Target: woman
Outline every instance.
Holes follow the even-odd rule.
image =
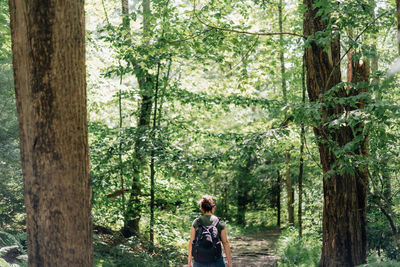
[[[192,267],[192,248],[194,251],[193,243],[197,237],[196,235],[196,231],[200,226],[203,229],[211,229],[214,225],[218,232],[216,235],[218,243],[217,246],[220,246],[220,240],[222,242],[226,256],[227,262],[228,263],[227,267],[232,267],[232,264],[230,252],[230,248],[225,227],[225,222],[221,221],[218,217],[214,216],[215,208],[216,207],[214,202],[210,196],[206,195],[199,201],[200,208],[203,213],[203,215],[194,220],[192,224],[191,233],[188,252],[188,267]],[[221,251],[217,249],[215,253],[216,253],[215,260],[208,262],[196,262],[194,258],[193,262],[193,267],[226,267],[224,262]],[[201,230],[197,231],[197,235],[201,234]]]

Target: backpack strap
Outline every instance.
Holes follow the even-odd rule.
[[[202,221],[201,223],[201,218],[199,217],[196,219],[198,227],[203,226]]]
[[[218,216],[217,219],[213,221],[213,224],[212,222],[211,226],[216,227],[217,224],[219,223],[220,219]]]

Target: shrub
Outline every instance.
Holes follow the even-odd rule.
[[[278,266],[282,266],[286,267],[293,266],[305,266],[303,267],[317,266],[320,258],[321,250],[321,236],[317,233],[309,233],[303,234],[302,240],[299,238],[298,231],[296,228],[291,227],[284,231],[282,233],[278,241],[277,248],[277,255],[282,259],[278,262]]]

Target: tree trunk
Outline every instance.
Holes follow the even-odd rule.
[[[154,97],[154,102],[153,121],[151,137],[152,145],[151,151],[150,174],[150,198],[151,196],[150,203],[150,241],[153,247],[154,245],[154,217],[155,195],[155,149],[156,133],[157,119],[158,103],[159,81],[160,67],[160,63],[158,63],[156,79],[156,83]]]
[[[247,184],[246,179],[247,181],[248,177],[246,177],[246,172],[247,174],[246,168],[243,168],[239,177],[238,178],[237,199],[237,207],[236,222],[238,225],[245,226],[246,224],[245,218],[247,203],[248,197]]]
[[[251,167],[253,163],[251,153],[250,151],[246,160],[246,165],[240,167],[240,174],[238,178],[237,199],[237,209],[236,220],[237,224],[244,226],[246,225],[246,218],[245,220],[246,215],[247,205],[249,201],[248,188],[249,190],[249,180],[251,180],[250,176],[251,174]]]
[[[300,159],[299,166],[298,187],[298,217],[299,233],[299,237],[302,238],[302,207],[303,185],[303,180],[304,158],[304,151],[305,131],[305,127],[303,122],[301,123],[300,144],[301,142],[300,149]],[[305,82],[305,70],[304,59],[303,57],[302,68],[302,102],[304,109],[305,107],[305,93],[306,89]]]
[[[151,118],[151,111],[153,100],[153,76],[148,74],[146,70],[141,70],[143,76],[138,76],[141,95],[141,102],[139,105],[139,116],[136,133],[135,142],[135,156],[133,164],[132,181],[131,191],[128,203],[127,210],[123,232],[124,236],[128,237],[139,234],[139,223],[141,215],[142,206],[140,198],[141,194],[141,188],[140,177],[146,164],[146,148],[148,144],[148,138],[144,137],[148,134]]]
[[[91,189],[89,175],[89,160],[87,128],[85,54],[85,22],[83,1],[60,1],[54,0],[42,1],[9,0],[11,21],[14,76],[19,126],[21,154],[27,217],[28,266],[93,266],[92,232],[91,215]]]
[[[129,5],[128,0],[121,0],[122,16],[122,23],[125,30],[128,30],[130,25],[129,12]]]
[[[284,53],[284,49],[283,34],[279,35],[280,45],[280,52],[279,52],[281,67],[281,78],[282,86],[281,84],[283,97],[286,105],[287,101],[287,90],[286,85],[285,68]],[[282,8],[283,10],[283,4],[282,0],[279,0],[278,8],[278,12],[279,32],[283,32],[283,14]]]
[[[291,179],[290,166],[290,159],[291,157],[289,149],[285,154],[286,162],[285,160],[286,170],[285,178],[286,182],[287,197],[288,213],[288,222],[290,225],[294,225],[294,192],[292,183]],[[280,35],[280,52],[279,52],[281,68],[281,84],[284,103],[287,104],[287,97],[286,78],[285,74],[286,70],[285,67],[284,52],[284,48],[283,35]],[[283,32],[283,2],[284,1],[280,0],[278,6],[278,16],[279,28],[280,32]]]
[[[304,125],[302,122],[301,126],[301,130],[300,139],[301,137],[300,154],[299,172],[298,181],[298,190],[299,188],[298,195],[298,218],[299,232],[299,236],[301,239],[302,235],[302,204],[303,184],[303,176],[304,156],[304,144],[305,132]]]
[[[122,87],[121,89],[122,83],[122,81],[123,75],[121,70],[120,77],[120,86],[118,95],[118,99],[119,119],[119,127],[118,131],[119,147],[119,172],[121,184],[121,193],[122,197],[121,200],[121,204],[123,215],[124,216],[125,216],[126,208],[126,203],[125,192],[124,187],[125,189],[124,173],[124,169],[122,155],[123,151],[122,150],[122,142],[123,144],[122,135],[123,118],[122,111]]]
[[[313,129],[318,140],[318,144],[324,176],[323,245],[320,266],[355,266],[366,262],[366,199],[368,178],[366,166],[357,167],[352,164],[345,165],[347,169],[343,169],[346,154],[340,158],[334,153],[335,147],[342,148],[348,143],[358,139],[360,140],[352,154],[361,157],[367,157],[367,138],[362,135],[363,127],[361,122],[354,127],[347,125],[342,125],[335,128],[329,127],[329,123],[355,109],[349,105],[332,104],[324,94],[329,90],[341,82],[340,63],[340,38],[338,34],[329,45],[330,49],[326,49],[312,40],[305,50],[305,61],[307,73],[307,88],[310,101],[321,103],[320,113],[321,119],[318,126]],[[310,36],[316,33],[326,31],[327,21],[316,15],[319,9],[314,7],[314,0],[303,0],[306,10],[303,27],[305,36]],[[361,82],[368,82],[369,71],[367,66],[358,62],[351,62],[349,71],[352,83]],[[357,95],[366,90],[349,87],[342,87],[335,90],[334,97],[339,98]],[[361,100],[357,108],[364,108]]]
[[[135,147],[135,157],[133,161],[133,167],[131,193],[130,193],[124,227],[122,230],[123,235],[126,237],[139,234],[139,224],[141,216],[142,205],[140,200],[141,192],[141,188],[140,177],[146,164],[146,148],[148,144],[148,138],[145,137],[148,133],[151,121],[151,110],[152,110],[155,81],[154,75],[149,74],[148,71],[133,63],[136,75],[139,85],[141,101],[138,106],[139,112],[134,149]],[[148,44],[149,33],[150,29],[150,21],[149,21],[151,14],[149,0],[143,0],[143,40],[144,44]]]
[[[291,179],[290,164],[290,160],[291,156],[290,152],[286,152],[285,156],[286,156],[285,164],[286,168],[285,177],[287,193],[288,211],[288,222],[290,225],[294,225],[294,192],[292,183]]]
[[[276,194],[277,194],[276,198],[277,204],[276,202],[277,208],[277,226],[280,227],[281,225],[281,175],[279,170],[277,170],[277,190]]]

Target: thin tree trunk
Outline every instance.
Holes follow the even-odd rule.
[[[395,221],[393,217],[393,211],[391,206],[385,205],[381,203],[381,198],[379,198],[379,201],[374,195],[374,197],[373,199],[376,204],[384,215],[388,221],[393,234],[394,240],[397,247],[398,252],[400,253],[400,239],[399,234]]]
[[[121,0],[122,14],[122,20],[123,26],[125,29],[129,29],[130,25],[129,12],[129,5],[128,0]]]
[[[299,233],[299,237],[302,238],[302,208],[303,186],[303,178],[304,156],[304,147],[305,131],[305,127],[303,121],[301,124],[300,144],[300,159],[299,168],[298,185],[299,189],[298,196],[298,217]],[[302,68],[302,100],[303,108],[305,108],[305,93],[306,89],[305,82],[305,70],[304,59],[303,57]]]
[[[281,84],[283,96],[286,105],[287,101],[287,96],[286,79],[285,74],[286,70],[285,69],[284,50],[284,47],[283,34],[279,35],[280,45],[280,52],[279,52],[281,67]],[[279,30],[281,32],[283,32],[283,1],[279,0],[278,9]]]
[[[363,126],[362,121],[353,127],[345,125],[338,128],[329,128],[329,122],[355,109],[351,105],[337,104],[332,106],[330,100],[323,94],[341,82],[340,64],[340,37],[338,36],[331,41],[329,50],[312,40],[305,50],[305,61],[307,73],[307,88],[310,101],[322,103],[320,111],[321,121],[313,130],[318,140],[318,144],[324,176],[323,243],[320,266],[354,266],[366,263],[366,202],[368,178],[367,166],[356,167],[350,164],[346,165],[348,170],[339,172],[342,163],[334,152],[334,146],[342,148],[350,142],[360,139],[361,141],[352,153],[360,157],[367,157],[367,139],[363,134]],[[328,21],[316,15],[320,8],[315,6],[313,0],[303,0],[306,11],[304,18],[303,27],[305,36],[312,36],[318,32],[326,31]],[[352,61],[350,72],[352,83],[363,82],[368,82],[369,76],[369,68],[364,64]],[[361,88],[342,87],[335,90],[334,97],[339,98],[357,95],[367,90]],[[359,102],[357,108],[362,109],[364,105],[363,101]]]
[[[123,170],[122,149],[122,128],[123,124],[122,109],[122,87],[121,89],[123,75],[121,70],[120,77],[120,85],[118,97],[119,118],[119,129],[118,133],[119,145],[119,164],[121,187],[121,193],[122,197],[121,200],[123,216],[125,217],[126,207],[125,208],[126,201],[125,196],[125,192],[124,188],[125,188],[124,174]]]
[[[279,170],[277,170],[277,194],[276,198],[277,204],[276,202],[277,208],[277,226],[281,227],[281,175]]]
[[[236,221],[238,225],[242,225],[243,226],[246,224],[245,217],[247,201],[247,190],[246,181],[247,177],[245,177],[245,173],[248,173],[244,170],[242,170],[239,177],[238,178],[237,199],[237,208]]]
[[[93,266],[91,207],[91,190],[89,174],[89,157],[86,101],[85,34],[84,1],[59,1],[55,0],[43,1],[10,0],[10,10],[14,75],[19,127],[21,154],[27,218],[28,266]]]
[[[252,161],[251,157],[251,153],[249,153],[248,157],[246,160],[246,164],[243,168],[241,166],[240,175],[238,178],[237,199],[237,214],[236,218],[237,224],[244,226],[246,225],[246,213],[248,201],[249,199],[248,192],[249,184],[248,186],[249,176],[251,172]]]
[[[155,81],[154,75],[149,74],[147,70],[143,69],[134,63],[136,75],[139,85],[141,101],[139,104],[139,114],[134,149],[135,147],[135,157],[133,161],[132,184],[125,220],[125,224],[122,230],[123,235],[127,237],[139,234],[139,224],[141,216],[142,206],[140,199],[141,193],[141,188],[140,177],[146,164],[146,148],[148,144],[147,138],[144,138],[148,133],[151,121],[151,110],[152,110]],[[143,43],[146,45],[150,41],[148,40],[150,33],[150,19],[151,13],[149,0],[143,0]]]
[[[300,151],[300,159],[299,168],[298,185],[299,189],[298,196],[298,218],[299,232],[299,236],[301,239],[302,235],[302,204],[303,184],[303,176],[304,156],[304,144],[305,132],[304,125],[302,122],[301,127],[301,132],[300,136],[301,140]]]
[[[286,160],[285,161],[286,170],[285,174],[285,178],[287,191],[288,211],[288,222],[290,225],[294,225],[294,192],[292,183],[291,179],[290,164],[291,155],[288,151],[285,155]]]
[[[285,159],[286,171],[285,178],[286,182],[288,213],[288,222],[290,225],[294,225],[294,192],[292,183],[291,179],[290,166],[290,159],[291,157],[289,149],[285,154]],[[284,103],[287,104],[287,97],[286,78],[285,74],[286,70],[285,69],[284,48],[283,35],[280,35],[280,52],[279,52],[281,67],[281,84]],[[280,0],[278,6],[278,12],[279,28],[280,32],[283,32],[283,2],[284,1]]]
[[[158,63],[157,70],[156,79],[156,83],[154,95],[154,106],[153,117],[152,134],[151,138],[152,142],[151,154],[150,171],[150,195],[151,199],[150,200],[150,241],[153,247],[154,245],[154,205],[155,201],[154,197],[155,189],[155,159],[154,161],[155,153],[156,130],[157,122],[158,100],[159,79],[160,67],[160,63]]]

